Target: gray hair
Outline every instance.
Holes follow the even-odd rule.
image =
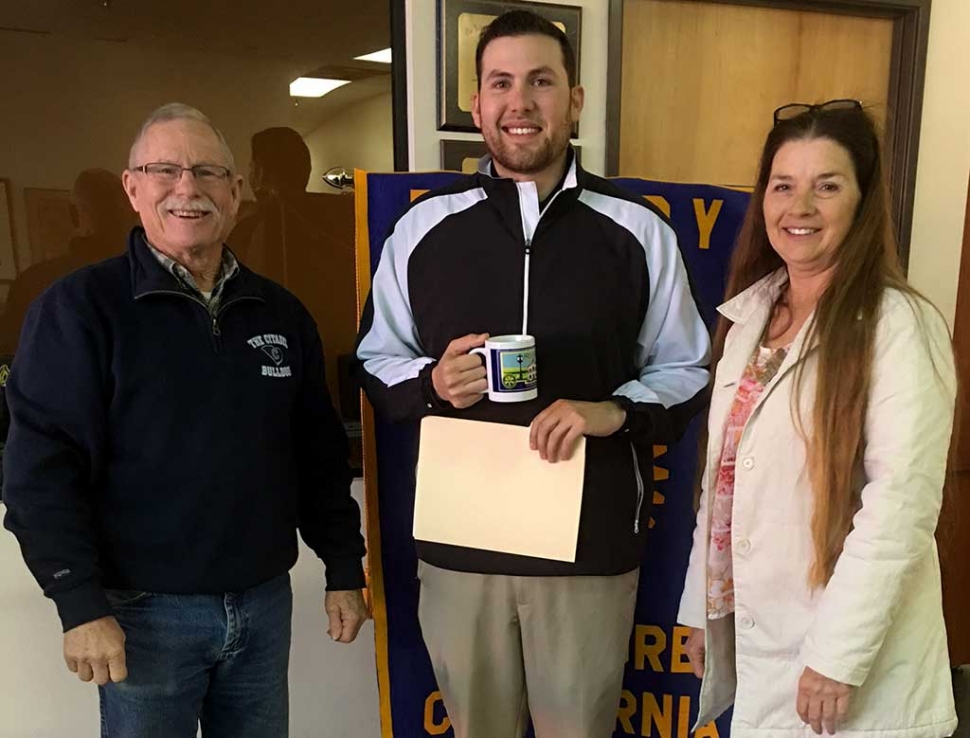
[[[223,134],[206,115],[194,107],[182,103],[174,102],[163,105],[153,111],[143,123],[130,149],[129,156],[129,168],[135,166],[135,155],[138,147],[148,130],[156,124],[179,120],[193,120],[204,124],[210,128],[216,136],[226,155],[230,170],[236,172],[235,160],[231,150]]]

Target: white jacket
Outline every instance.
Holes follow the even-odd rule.
[[[807,329],[801,329],[787,357],[757,403],[744,430],[738,449],[734,497],[732,538],[736,615],[708,622],[706,568],[710,531],[710,480],[716,480],[725,422],[743,371],[760,339],[773,305],[788,276],[782,268],[718,308],[733,323],[715,376],[709,423],[709,441],[697,524],[678,620],[685,625],[706,629],[707,667],[701,690],[699,724],[705,724],[734,704],[731,738],[787,738],[815,736],[796,713],[797,683],[806,665],[828,678],[857,686],[838,736],[858,738],[939,738],[953,734],[956,723],[941,599],[941,579],[935,538],[953,413],[956,384],[950,340],[945,323],[933,308],[919,300],[917,308],[898,291],[886,290],[877,330],[873,372],[865,429],[863,468],[859,474],[862,504],[828,585],[814,592],[807,585],[807,571],[814,557],[810,528],[813,504],[806,468],[806,452],[790,413],[795,370]],[[808,353],[801,410],[806,433],[810,433],[817,353]]]

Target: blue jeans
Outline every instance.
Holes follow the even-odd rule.
[[[251,589],[219,595],[173,595],[124,590],[107,591],[115,615],[126,635],[127,680],[100,687],[102,738],[195,738],[200,721],[205,738],[285,738],[288,734],[288,669],[293,597],[288,573]]]

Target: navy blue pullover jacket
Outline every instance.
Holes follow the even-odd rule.
[[[111,613],[104,587],[170,593],[215,593],[247,589],[288,571],[297,558],[296,529],[327,566],[327,589],[353,589],[364,586],[359,508],[351,496],[347,438],[327,392],[321,342],[312,317],[293,294],[245,268],[227,283],[214,319],[201,299],[186,290],[149,252],[142,228],[133,230],[126,254],[85,268],[54,284],[33,304],[26,317],[7,390],[12,422],[5,452],[5,526],[17,536],[30,571],[57,606],[65,630]]]

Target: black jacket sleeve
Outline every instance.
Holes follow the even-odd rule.
[[[326,564],[327,590],[346,590],[363,588],[365,582],[361,559],[366,551],[361,533],[361,517],[358,505],[351,495],[350,487],[353,477],[348,463],[349,445],[343,425],[333,406],[326,382],[323,350],[317,329],[309,315],[305,315],[303,331],[303,380],[296,406],[294,435],[300,478],[299,528],[303,540]]]
[[[439,398],[433,387],[432,372],[437,362],[429,357],[424,357],[399,338],[389,336],[383,340],[379,339],[380,332],[375,329],[373,288],[365,304],[357,344],[357,359],[354,366],[355,378],[378,413],[391,422],[413,421],[438,412],[449,404]],[[388,315],[378,316],[378,321],[388,324]]]
[[[649,302],[638,334],[635,355],[637,376],[616,389],[611,399],[627,411],[627,419],[621,431],[649,443],[671,444],[681,438],[693,417],[705,407],[708,395],[710,352],[710,337],[698,309],[687,270],[674,229],[665,222],[658,227],[645,229],[639,236],[640,241],[650,247],[644,248],[649,284]]]
[[[94,482],[104,462],[106,406],[100,339],[62,292],[55,288],[37,300],[27,314],[6,391],[11,420],[4,458],[5,465],[4,498],[7,508],[4,524],[18,539],[26,563],[46,595],[55,601],[64,631],[112,613],[100,582],[99,557],[92,517],[91,499]]]
[[[398,223],[384,242],[380,259],[363,312],[357,341],[355,376],[377,412],[391,422],[418,420],[449,406],[434,391],[431,376],[436,360],[427,355],[419,337],[408,296],[408,264],[415,237],[411,229]]]

